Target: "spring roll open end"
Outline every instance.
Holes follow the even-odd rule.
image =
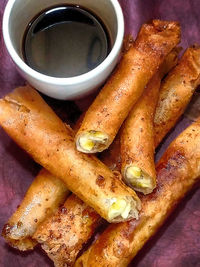
[[[109,139],[107,134],[100,131],[89,130],[91,131],[84,132],[77,138],[76,142],[77,150],[84,153],[94,153],[101,152],[105,149],[107,148],[108,143]]]
[[[136,200],[130,197],[125,197],[127,198],[117,198],[119,199],[114,198],[107,200],[108,206],[109,204],[108,213],[108,221],[114,223],[116,223],[122,221],[127,221],[133,218],[138,219],[140,208],[141,210],[141,205],[140,200],[136,201]]]
[[[34,248],[37,244],[37,242],[30,237],[22,238],[18,239],[18,237],[14,238],[10,238],[11,233],[14,232],[15,234],[16,225],[13,225],[9,223],[6,223],[3,228],[2,233],[1,235],[5,238],[8,244],[14,248],[22,251],[33,250]],[[20,221],[18,224],[18,227],[20,227]]]
[[[130,186],[136,191],[141,192],[144,194],[148,194],[152,192],[156,186],[154,179],[151,178],[145,171],[138,167],[137,166],[129,165],[130,166],[126,166],[124,173],[124,179],[126,183]]]

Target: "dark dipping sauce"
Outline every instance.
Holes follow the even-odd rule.
[[[107,29],[97,16],[79,6],[54,6],[42,12],[30,22],[24,36],[23,45],[23,53],[25,62],[32,68],[37,71],[46,75],[64,78],[80,75],[93,69],[99,65],[107,56],[110,50],[110,40]]]

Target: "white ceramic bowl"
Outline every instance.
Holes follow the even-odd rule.
[[[41,92],[51,97],[64,100],[69,99],[75,99],[80,98],[92,92],[105,82],[105,81],[117,63],[123,41],[124,31],[124,20],[121,8],[117,0],[38,0],[9,0],[5,9],[3,20],[3,36],[8,51],[18,70],[21,74],[30,84]],[[43,10],[49,7],[60,4],[73,4],[82,6],[92,11],[101,18],[108,29],[111,40],[112,47],[111,51],[104,61],[94,69],[84,74],[69,78],[58,78],[45,75],[38,72],[29,67],[23,60],[22,52],[21,50],[23,37],[26,27],[33,17]]]

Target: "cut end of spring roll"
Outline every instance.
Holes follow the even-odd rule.
[[[135,218],[138,219],[139,211],[141,208],[141,204],[139,198],[138,200],[128,197],[124,198],[113,198],[108,201],[108,221],[114,223],[112,222],[116,223],[122,221],[127,221],[131,219],[131,218]]]
[[[73,193],[66,201],[64,205],[58,209],[55,213],[41,224],[38,228],[33,237],[35,239],[40,243],[42,247],[49,257],[54,263],[55,267],[72,266],[76,259],[77,255],[82,248],[84,244],[89,240],[94,233],[96,228],[100,225],[101,221],[100,217],[92,208],[88,206],[79,199]]]
[[[37,245],[37,241],[33,240],[30,236],[25,238],[14,239],[9,237],[9,235],[12,230],[16,230],[17,226],[14,228],[8,223],[6,224],[5,224],[2,231],[2,235],[6,240],[7,243],[12,247],[21,251],[33,250],[36,245]],[[17,225],[20,226],[20,225],[21,224]]]
[[[156,186],[155,179],[154,179],[147,174],[147,173],[137,166],[133,165],[129,165],[128,167],[127,165],[124,171],[124,178],[126,183],[135,190],[141,192],[145,194],[148,194],[152,192]]]
[[[105,149],[107,148],[109,142],[109,138],[107,134],[100,131],[90,130],[91,131],[84,132],[77,138],[76,145],[78,150],[85,153],[94,153],[101,152]]]

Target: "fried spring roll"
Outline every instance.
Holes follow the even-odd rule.
[[[142,210],[138,221],[134,220],[109,226],[98,239],[76,262],[75,266],[87,267],[92,266],[123,267],[127,266],[132,259],[148,240],[159,228],[161,226],[177,204],[200,178],[200,119],[199,119],[179,135],[170,145],[157,165],[157,187],[150,195],[141,195]]]
[[[74,195],[72,194],[66,201],[63,207],[60,208],[54,215],[50,217],[42,224],[38,227],[33,237],[40,243],[41,243],[42,247],[53,261],[55,266],[59,267],[64,266],[73,266],[78,252],[82,249],[84,242],[88,240],[94,232],[101,220],[100,216],[91,208],[84,203]]]
[[[69,193],[64,183],[59,179],[52,175],[46,170],[41,170],[29,188],[21,204],[5,225],[2,232],[2,235],[11,246],[24,251],[24,250],[33,249],[36,243],[32,238],[32,236],[36,230],[39,224],[44,221],[44,219],[54,213],[57,208],[62,204],[63,204],[66,198]]]
[[[184,54],[180,60],[178,65],[168,75],[163,82],[161,86],[158,103],[156,110],[154,121],[155,129],[155,145],[158,146],[167,133],[173,128],[177,121],[183,113],[189,102],[196,88],[200,83],[200,47],[196,45],[187,49]]]
[[[93,153],[100,152],[108,148],[114,139],[120,127],[133,106],[142,94],[144,88],[151,78],[156,72],[158,68],[163,61],[165,56],[180,42],[180,28],[178,23],[158,20],[154,20],[150,23],[144,24],[141,28],[137,38],[133,45],[123,57],[115,72],[111,76],[86,113],[85,117],[79,130],[76,136],[76,145],[78,150],[87,153]]]
[[[147,194],[151,193],[156,186],[156,174],[154,160],[154,153],[155,149],[154,142],[154,116],[158,98],[161,79],[177,64],[179,49],[177,48],[168,55],[160,69],[154,76],[148,84],[147,87],[141,97],[131,111],[123,125],[120,137],[121,148],[122,172],[123,177],[126,183],[135,190]]]
[[[14,90],[4,98],[0,100],[0,124],[8,134],[17,143],[33,157],[36,161],[53,174],[64,181],[68,189],[75,193],[81,199],[90,206],[94,208],[103,218],[110,222],[116,222],[137,218],[140,207],[140,201],[135,192],[126,186],[116,178],[114,174],[99,160],[95,157],[78,152],[75,148],[71,132],[44,101],[36,91],[30,87],[21,87]]]

